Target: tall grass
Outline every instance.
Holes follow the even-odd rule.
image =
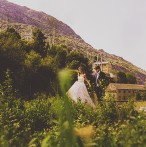
[[[80,102],[76,103],[67,98],[66,92],[70,86],[71,78],[71,70],[63,70],[59,72],[58,76],[60,88],[61,88],[62,96],[49,97],[44,94],[37,94],[34,100],[28,101],[23,101],[16,96],[15,94],[10,76],[5,76],[7,77],[4,83],[0,87],[0,129],[0,146],[5,147],[27,147],[25,146],[34,147],[96,147],[131,146],[146,146],[146,139],[145,135],[146,131],[146,115],[143,113],[138,113],[135,109],[134,104],[131,102],[119,106],[111,100],[108,102],[104,101],[99,105],[97,104],[95,109]],[[10,99],[12,105],[9,105],[9,97]],[[7,74],[10,75],[9,71]],[[6,89],[3,87],[7,87]]]

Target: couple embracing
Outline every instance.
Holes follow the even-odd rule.
[[[68,97],[69,97],[76,102],[79,100],[83,103],[85,103],[93,107],[95,107],[94,103],[91,98],[87,90],[87,88],[84,82],[85,81],[87,81],[90,86],[91,84],[92,91],[91,93],[95,92],[99,102],[102,100],[102,97],[104,93],[104,88],[109,84],[109,80],[105,74],[105,73],[101,71],[100,66],[95,66],[94,68],[94,72],[90,74],[89,80],[90,78],[90,84],[89,81],[87,78],[83,67],[80,66],[78,69],[78,79],[71,87],[68,91],[67,93]]]

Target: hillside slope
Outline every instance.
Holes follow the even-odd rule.
[[[5,0],[0,0],[0,30],[4,30],[9,26],[11,26],[15,28],[21,35],[22,39],[32,40],[31,39],[33,29],[37,27],[37,28],[41,29],[44,34],[46,35],[47,39],[47,41],[51,44],[65,44],[69,50],[72,50],[76,49],[85,54],[85,55],[94,56],[97,54],[102,54],[104,60],[109,61],[112,63],[114,69],[119,70],[125,72],[130,72],[134,74],[136,76],[140,83],[143,83],[146,77],[146,71],[143,70],[137,67],[131,63],[118,56],[107,53],[103,50],[99,50],[95,49],[90,45],[87,43],[78,35],[67,25],[53,17],[42,12],[35,11],[24,6],[20,6],[9,2]]]

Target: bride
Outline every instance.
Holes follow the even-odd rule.
[[[76,102],[79,100],[83,103],[87,103],[89,105],[93,107],[95,107],[95,106],[92,100],[89,95],[85,84],[84,81],[85,79],[88,83],[88,81],[86,77],[85,73],[82,67],[80,66],[78,69],[78,81],[75,82],[67,92],[67,96]]]

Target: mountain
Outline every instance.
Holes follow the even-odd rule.
[[[0,31],[5,29],[9,26],[11,26],[15,28],[20,34],[22,39],[31,40],[33,28],[40,28],[47,38],[47,41],[51,44],[65,44],[69,50],[73,50],[76,49],[86,55],[88,54],[88,57],[91,58],[91,57],[99,54],[102,55],[103,59],[104,60],[108,61],[113,64],[112,65],[113,69],[125,72],[130,72],[134,74],[137,78],[139,82],[139,83],[143,83],[146,78],[146,71],[143,70],[137,67],[131,63],[125,60],[121,57],[119,57],[115,55],[110,54],[101,49],[98,50],[93,48],[92,46],[87,43],[69,27],[69,26],[53,17],[44,13],[45,12],[39,12],[28,8],[24,6],[20,6],[9,2],[5,0],[0,0]]]

